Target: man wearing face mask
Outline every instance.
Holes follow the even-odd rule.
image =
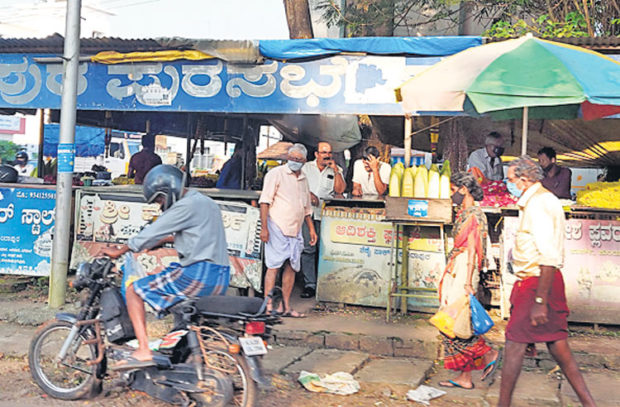
[[[543,178],[543,169],[528,156],[524,156],[510,163],[507,175],[509,188],[520,198],[517,204],[519,208],[519,226],[516,233],[512,267],[517,280],[510,295],[511,313],[505,334],[506,338],[505,353],[498,406],[510,406],[513,391],[520,373],[523,360],[528,344],[544,342],[578,396],[583,406],[595,406],[594,401],[581,374],[567,342],[568,332],[567,318],[569,311],[566,300],[564,281],[560,270],[564,260],[565,216],[558,198],[543,187],[540,182]]]
[[[556,162],[556,151],[550,147],[544,147],[538,151],[538,161],[543,169],[545,176],[541,184],[560,199],[571,199],[570,188],[571,190],[571,178],[572,174],[571,170],[565,167],[560,167]]]
[[[479,149],[472,152],[468,159],[468,168],[477,167],[487,179],[494,181],[499,181],[503,180],[504,176],[501,156],[504,152],[503,141],[502,135],[496,132],[490,132],[485,139],[485,147]]]
[[[305,222],[309,230],[310,240],[310,245],[316,245],[317,237],[312,219],[312,210],[309,187],[306,177],[301,170],[306,160],[307,150],[303,145],[298,143],[289,148],[287,164],[273,169],[265,175],[262,192],[259,200],[261,221],[261,239],[265,244],[265,261],[267,268],[264,293],[270,292],[275,285],[278,271],[283,267],[282,284],[283,300],[282,309],[273,311],[269,303],[267,310],[282,313],[282,316],[298,318],[306,316],[292,309],[289,302],[295,279],[295,273],[300,270],[301,256],[304,245],[302,234],[302,223]]]

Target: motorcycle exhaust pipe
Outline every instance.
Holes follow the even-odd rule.
[[[202,355],[198,339],[197,334],[194,330],[190,330],[187,335],[188,342],[188,346],[190,349],[193,356],[196,373],[199,381],[203,381],[204,379],[203,375],[202,362]]]

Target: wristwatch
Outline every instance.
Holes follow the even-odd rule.
[[[536,298],[535,296],[535,303],[539,304],[543,304],[544,303],[544,299],[541,297],[537,296]]]

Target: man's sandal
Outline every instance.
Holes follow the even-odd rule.
[[[492,361],[487,364],[483,370],[483,375],[480,381],[484,381],[489,380],[491,384],[494,382],[494,377],[499,365],[501,361],[501,357],[502,355],[500,351],[498,351],[498,354],[496,358]]]

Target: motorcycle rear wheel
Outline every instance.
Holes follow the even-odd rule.
[[[97,355],[96,345],[85,345],[81,342],[88,339],[84,333],[75,339],[64,360],[66,364],[61,364],[55,360],[65,340],[73,327],[70,322],[54,320],[45,324],[38,329],[30,344],[29,353],[29,367],[34,380],[44,392],[55,398],[66,400],[77,400],[92,393],[99,383],[96,374],[97,365],[87,365],[85,361],[96,359]]]
[[[208,359],[206,365],[210,368],[225,371],[231,378],[233,382],[233,400],[229,405],[237,407],[255,407],[257,398],[257,389],[256,384],[253,380],[250,373],[250,369],[247,362],[243,356],[239,354],[232,354],[222,351],[214,350],[210,350],[206,352]]]

